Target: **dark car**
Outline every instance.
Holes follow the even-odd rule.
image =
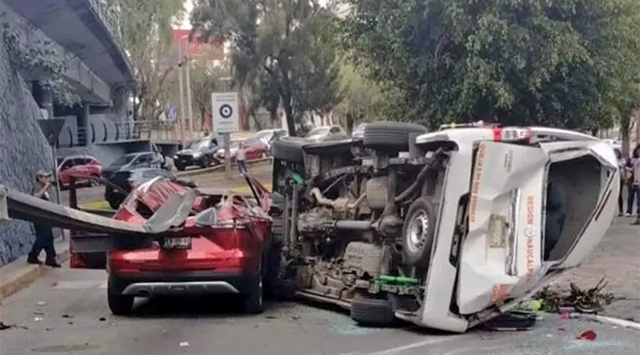
[[[119,171],[125,171],[140,168],[145,168],[160,167],[158,166],[153,166],[157,163],[154,163],[154,154],[151,152],[141,152],[136,153],[131,153],[120,157],[107,167],[102,170],[102,176],[107,179],[110,179],[111,175]]]
[[[173,158],[175,167],[180,171],[182,171],[191,166],[198,166],[203,168],[215,165],[217,162],[214,158],[214,154],[218,149],[221,142],[218,136],[211,136],[190,143],[186,149],[177,152]]]
[[[125,170],[121,170],[114,173],[107,179],[110,184],[106,184],[105,193],[105,199],[113,209],[117,209],[131,191],[134,188],[155,178],[168,178],[178,182],[185,186],[192,187],[196,187],[193,182],[185,180],[179,180],[168,171],[160,168],[138,168],[140,169]]]

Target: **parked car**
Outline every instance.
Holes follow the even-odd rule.
[[[255,138],[251,138],[244,140],[235,140],[230,142],[230,149],[229,147],[231,162],[235,161],[235,156],[241,142],[244,144],[246,152],[246,157],[247,161],[262,158],[267,156],[267,149],[265,144],[262,140]],[[220,163],[224,162],[225,158],[224,152],[224,148],[219,148],[215,154],[215,160]]]
[[[273,141],[283,137],[288,137],[288,131],[284,129],[265,129],[267,130],[262,130],[256,133],[255,138],[259,139],[264,142],[267,150],[269,153],[271,150],[271,144]]]
[[[180,171],[182,171],[191,166],[208,167],[215,165],[217,162],[214,156],[222,141],[220,137],[216,136],[210,136],[190,143],[186,149],[177,152],[173,158],[175,167]]]
[[[306,138],[311,141],[319,142],[326,141],[333,141],[347,139],[348,135],[342,127],[335,125],[331,126],[325,126],[317,127],[313,129],[307,134]]]
[[[117,159],[107,167],[102,170],[102,176],[107,179],[109,179],[111,175],[118,171],[122,171],[131,170],[138,168],[148,168],[155,167],[160,168],[154,162],[154,153],[150,152],[138,152],[124,155]]]
[[[57,169],[58,183],[61,188],[67,188],[71,181],[72,175],[75,179],[75,183],[79,185],[94,185],[95,179],[101,176],[103,167],[99,161],[94,157],[87,155],[80,155],[76,156],[70,156],[56,159],[58,165]]]
[[[196,187],[193,182],[186,180],[181,180],[177,178],[170,172],[164,169],[156,168],[139,168],[130,170],[121,170],[114,173],[106,180],[110,183],[105,185],[105,199],[113,209],[117,209],[135,187],[142,185],[144,183],[156,178],[163,178],[176,181],[186,186]]]
[[[614,216],[620,181],[615,154],[610,144],[581,133],[550,128],[492,127],[478,125],[473,128],[447,129],[430,133],[422,126],[407,123],[375,122],[365,126],[362,144],[374,154],[363,158],[354,156],[351,141],[310,143],[289,139],[274,142],[273,201],[280,214],[274,214],[274,239],[285,241],[284,265],[292,265],[284,273],[297,283],[299,296],[332,303],[349,309],[354,320],[363,325],[387,326],[398,318],[421,326],[455,332],[462,332],[507,312],[558,275],[580,264],[602,239]]]

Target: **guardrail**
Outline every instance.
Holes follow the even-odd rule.
[[[212,167],[203,169],[188,170],[180,172],[173,174],[177,177],[190,177],[202,175],[217,172],[223,172],[225,168],[224,164]],[[262,158],[253,160],[247,160],[247,166],[255,167],[262,166],[269,166],[272,164],[272,160],[271,156],[266,158]],[[235,163],[231,163],[232,167],[237,165]]]

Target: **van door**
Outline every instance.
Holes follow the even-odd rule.
[[[553,268],[564,269],[577,266],[589,255],[605,235],[613,220],[616,210],[616,204],[620,189],[620,174],[617,164],[617,160],[612,146],[603,141],[584,141],[580,142],[568,142],[548,143],[541,145],[550,157],[550,164],[548,172],[548,182],[566,195],[563,208],[565,216],[561,231],[555,240],[550,240],[546,237],[547,247],[546,260],[553,264]]]
[[[545,151],[538,147],[495,142],[481,142],[475,153],[470,191],[469,208],[468,233],[462,243],[459,266],[457,302],[461,314],[467,315],[478,312],[518,291],[522,288],[527,288],[539,278],[542,265],[542,235],[545,169],[548,161]]]

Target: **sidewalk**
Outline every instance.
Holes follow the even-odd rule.
[[[612,294],[618,299],[606,308],[602,315],[633,321],[640,322],[640,226],[630,225],[634,218],[622,217],[616,217],[607,234],[582,266],[569,271],[553,283],[563,288],[568,288],[571,281],[584,290],[594,287],[603,277],[608,284],[604,291]]]
[[[25,255],[15,261],[0,268],[0,302],[24,288],[28,286],[40,276],[48,272],[51,268],[41,265],[32,265],[27,263],[27,255]],[[59,262],[64,264],[69,258],[69,236],[67,235],[64,240],[60,239],[56,239],[55,247],[58,254],[58,258]]]

